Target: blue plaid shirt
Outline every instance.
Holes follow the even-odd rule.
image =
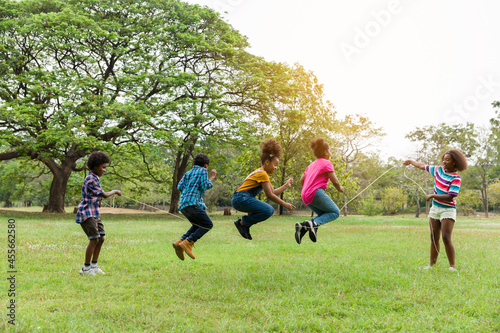
[[[188,206],[197,205],[202,205],[206,210],[206,206],[203,202],[203,198],[205,190],[211,189],[213,185],[208,176],[208,172],[205,168],[195,165],[192,169],[185,174],[179,183],[177,189],[181,191],[181,195],[178,209],[179,211]]]
[[[99,206],[99,202],[101,198],[100,194],[104,192],[100,184],[100,180],[98,176],[94,173],[90,172],[83,182],[82,189],[82,199],[78,207],[76,218],[76,223],[82,223],[87,219],[91,217],[100,217]]]

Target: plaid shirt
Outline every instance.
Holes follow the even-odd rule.
[[[87,219],[91,217],[100,217],[99,206],[99,202],[101,198],[100,194],[104,192],[100,184],[100,180],[98,176],[91,172],[90,172],[83,182],[82,189],[82,199],[78,207],[78,211],[76,217],[76,223],[82,223]]]
[[[208,177],[208,172],[205,168],[195,165],[192,170],[188,171],[183,177],[178,185],[178,190],[181,191],[181,195],[178,209],[179,211],[188,206],[197,205],[202,205],[205,209],[206,207],[203,202],[203,198],[205,190],[211,189],[213,185]]]

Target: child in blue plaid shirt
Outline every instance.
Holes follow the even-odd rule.
[[[184,251],[193,259],[195,259],[192,249],[194,243],[206,234],[214,226],[206,211],[206,206],[203,202],[204,191],[213,188],[212,181],[216,178],[217,171],[213,168],[209,179],[208,172],[209,159],[207,155],[203,154],[199,154],[194,157],[192,170],[188,171],[182,178],[178,185],[178,189],[181,193],[179,205],[179,211],[190,221],[192,225],[188,231],[178,240],[172,244],[179,259],[184,260]]]
[[[76,218],[76,223],[79,223],[89,239],[89,243],[86,250],[84,267],[78,272],[82,275],[106,274],[99,268],[97,263],[101,248],[104,241],[105,232],[100,216],[99,208],[101,205],[101,199],[110,197],[115,194],[121,196],[121,191],[115,190],[108,192],[104,192],[100,184],[100,177],[105,173],[107,165],[110,161],[109,156],[102,152],[98,151],[93,153],[88,157],[87,166],[90,171],[82,186],[82,199],[78,207]]]

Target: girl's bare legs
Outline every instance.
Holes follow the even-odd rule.
[[[430,222],[431,234],[430,255],[430,261],[429,266],[433,266],[436,264],[440,249],[440,241],[439,243],[441,232],[441,222],[438,220],[431,218],[430,217],[429,224]]]
[[[451,239],[453,229],[455,221],[452,219],[442,219],[441,221],[442,237],[450,267],[455,267],[455,251],[454,246]]]

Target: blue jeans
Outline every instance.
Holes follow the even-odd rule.
[[[193,224],[189,230],[180,238],[183,240],[187,238],[192,241],[195,242],[205,235],[213,226],[213,224],[202,205],[194,205],[185,207],[180,212]]]
[[[262,189],[261,186],[259,191],[257,187],[256,190],[250,189],[249,191],[245,191],[235,192],[232,199],[232,207],[239,211],[248,213],[248,215],[242,217],[243,224],[249,227],[255,224],[263,221],[271,217],[274,213],[274,208],[270,205],[255,198],[255,197]]]
[[[318,188],[316,192],[313,201],[307,206],[314,212],[319,216],[312,218],[318,226],[332,221],[336,219],[340,216],[340,210],[330,197],[326,193],[322,188]]]

